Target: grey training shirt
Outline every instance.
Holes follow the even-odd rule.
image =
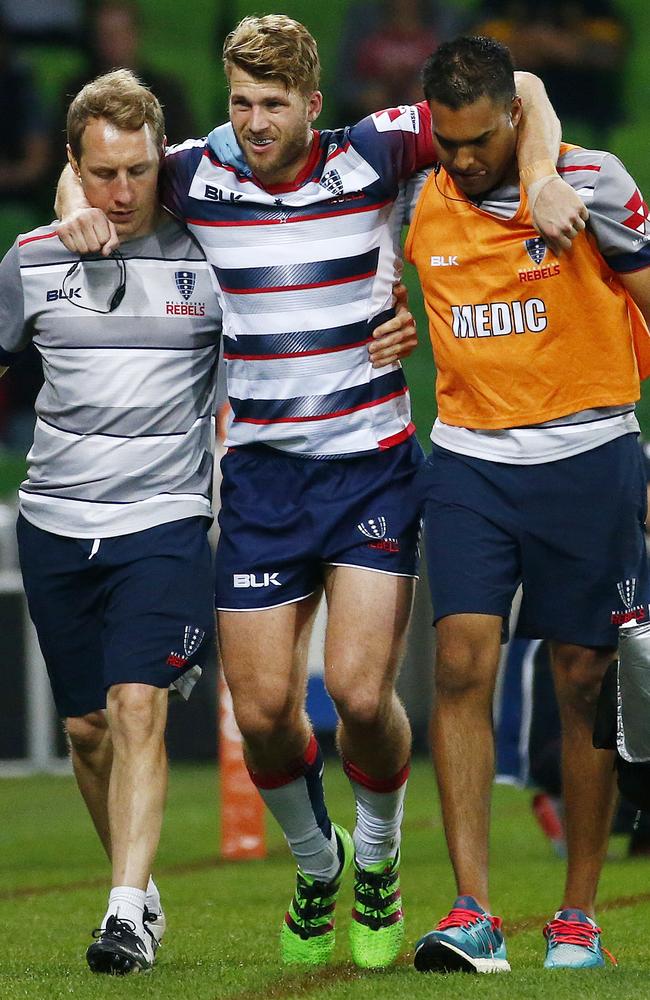
[[[177,221],[165,216],[153,233],[121,244],[120,257],[78,256],[67,251],[50,225],[19,237],[0,265],[0,364],[8,365],[32,340],[42,356],[45,383],[37,399],[34,443],[28,455],[28,477],[19,488],[20,510],[29,521],[47,531],[71,537],[107,537],[129,533],[190,516],[210,516],[212,469],[212,417],[222,316],[211,271],[197,243]]]

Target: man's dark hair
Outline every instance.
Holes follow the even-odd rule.
[[[443,44],[429,57],[424,66],[422,76],[425,97],[453,110],[472,104],[483,96],[508,104],[516,95],[512,58],[507,47],[493,38],[482,36],[464,36]]]

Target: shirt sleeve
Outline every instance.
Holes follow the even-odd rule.
[[[424,101],[417,104],[379,111],[369,116],[351,128],[349,134],[351,143],[373,165],[384,181],[396,183],[404,180],[420,169],[432,165],[437,159],[432,135],[430,110]]]
[[[404,197],[403,224],[408,225],[412,220],[416,205],[427,178],[431,172],[431,168],[419,171],[408,179],[404,186]]]
[[[159,188],[160,201],[164,208],[177,218],[184,222],[191,216],[189,209],[191,184],[206,147],[206,139],[194,140],[168,147],[165,152],[165,156],[160,173]]]
[[[0,263],[0,365],[7,367],[17,361],[20,353],[28,347],[32,336],[31,324],[26,322],[24,297],[20,269],[20,260],[18,247],[16,242]]]
[[[612,269],[621,273],[634,271],[650,266],[650,231],[648,207],[636,183],[619,159],[612,154],[606,153],[603,157],[600,167],[595,173],[593,195],[585,201],[591,215],[588,225],[596,240],[599,251]]]

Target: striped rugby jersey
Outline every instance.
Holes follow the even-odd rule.
[[[211,516],[212,450],[212,418],[221,318],[211,269],[195,241],[177,221],[166,216],[153,233],[121,244],[123,270],[118,258],[79,257],[67,251],[50,225],[19,237],[0,265],[0,364],[9,365],[32,340],[42,356],[45,383],[37,399],[34,443],[28,455],[28,477],[19,490],[20,510],[29,521],[47,531],[71,537],[111,537],[191,516]],[[125,275],[124,298],[109,315],[88,310],[107,310]]]
[[[189,226],[216,272],[224,310],[224,347],[229,399],[234,414],[226,444],[233,446],[261,443],[304,456],[341,457],[390,447],[413,433],[407,387],[400,364],[374,371],[366,353],[373,329],[392,315],[392,286],[400,253],[401,209],[396,207],[401,181],[434,158],[429,111],[425,104],[382,111],[349,128],[315,132],[309,160],[294,184],[264,189],[245,166],[230,124],[215,130],[207,139],[187,142],[169,150],[162,173],[162,200],[166,207]]]

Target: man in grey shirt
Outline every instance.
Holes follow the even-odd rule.
[[[150,873],[159,838],[166,785],[165,727],[168,686],[191,687],[187,674],[205,651],[213,620],[213,584],[206,534],[211,518],[212,420],[221,316],[213,273],[196,241],[177,220],[159,211],[157,181],[165,127],[157,99],[127,70],[100,77],[77,94],[68,113],[69,161],[92,207],[103,210],[120,235],[120,250],[107,257],[67,252],[51,225],[19,237],[0,265],[0,364],[8,366],[32,340],[42,355],[46,382],[36,404],[37,421],[27,480],[20,487],[19,545],[25,587],[59,711],[65,720],[76,778],[113,868],[113,885],[107,910],[86,957],[93,971],[121,974],[151,967],[165,921]],[[417,342],[409,313],[398,307],[398,316],[375,331],[373,355],[377,367],[411,351]]]
[[[164,737],[169,689],[202,659],[213,628],[212,573],[207,531],[211,522],[212,420],[221,320],[211,270],[193,236],[158,207],[157,178],[164,141],[164,120],[158,100],[129,71],[119,70],[87,84],[71,104],[68,116],[69,160],[91,204],[103,209],[121,232],[121,250],[107,258],[67,252],[51,225],[20,236],[0,265],[0,364],[8,366],[32,340],[42,356],[45,382],[36,404],[37,419],[27,478],[20,487],[19,548],[25,587],[59,713],[65,720],[76,779],[114,870],[108,907],[86,956],[93,971],[121,974],[151,967],[165,922],[157,890],[150,874],[159,838],[168,777]]]

